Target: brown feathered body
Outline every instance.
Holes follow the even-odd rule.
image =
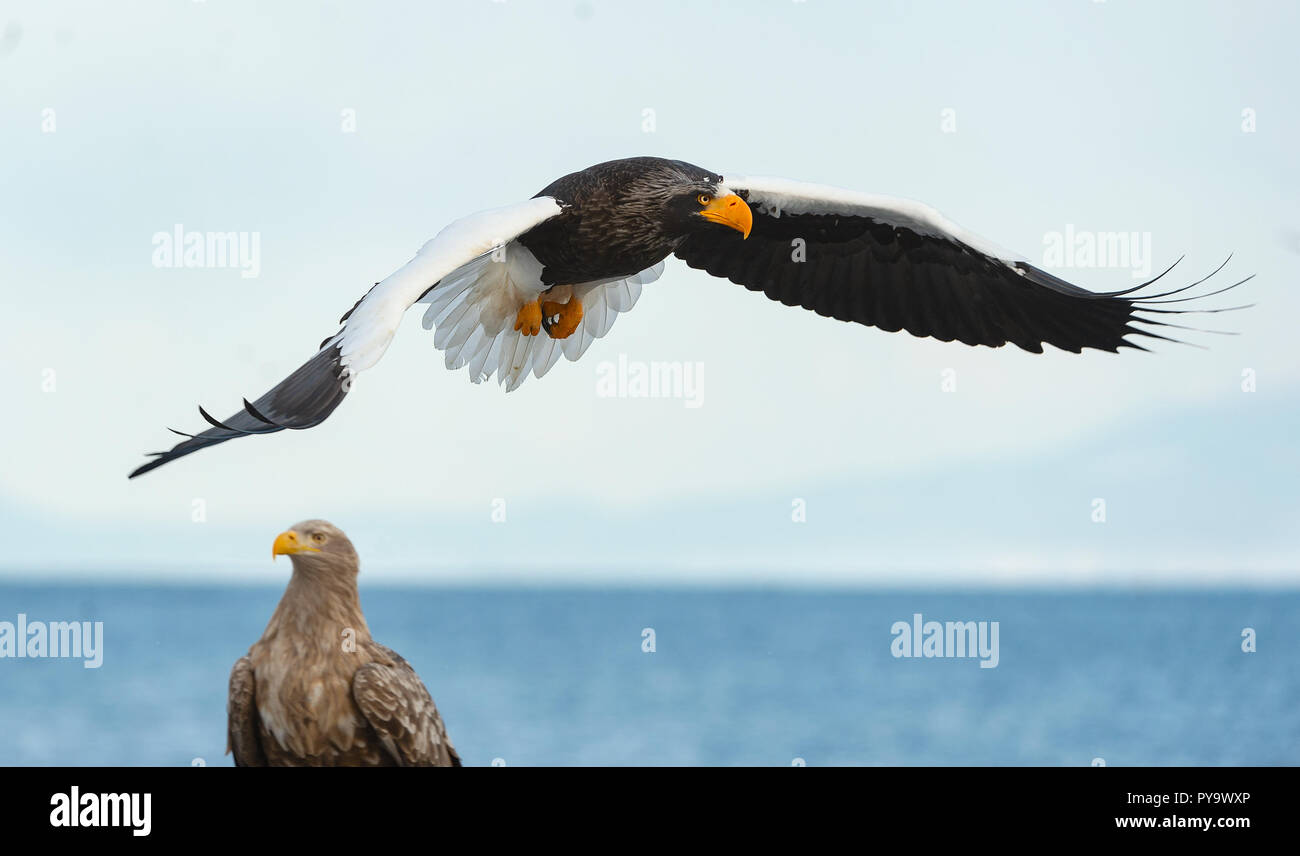
[[[460,766],[460,761],[430,694],[411,666],[398,654],[373,640],[361,609],[356,583],[357,557],[341,532],[331,536],[320,521],[308,521],[293,528],[305,542],[320,533],[329,537],[324,550],[293,555],[294,573],[261,638],[236,662],[230,677],[228,712],[228,748],[238,766]]]

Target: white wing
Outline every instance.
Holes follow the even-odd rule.
[[[406,310],[436,283],[463,266],[490,255],[494,249],[504,246],[519,235],[560,213],[561,205],[551,197],[538,197],[524,202],[472,214],[451,223],[425,244],[411,261],[372,288],[345,318],[344,329],[325,343],[339,346],[341,366],[349,376],[373,366],[380,359],[390,343]]]
[[[224,421],[218,421],[200,407],[200,412],[211,427],[163,452],[151,453],[152,460],[133,470],[133,478],[193,452],[240,436],[314,427],[328,417],[348,393],[353,376],[378,362],[388,347],[407,309],[445,276],[507,244],[522,233],[562,212],[562,206],[552,197],[539,197],[520,203],[474,214],[451,223],[425,244],[411,261],[375,286],[344,316],[342,329],[323,342],[315,355],[272,389]]]
[[[953,240],[1009,265],[1028,260],[964,229],[930,206],[913,200],[883,195],[863,193],[836,187],[772,177],[748,176],[728,176],[725,172],[723,186],[732,192],[747,190],[747,203],[758,213],[780,218],[781,213],[798,214],[836,214],[862,216],[910,229],[922,235]]]

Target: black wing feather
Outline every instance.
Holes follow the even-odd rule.
[[[323,349],[276,386],[252,403],[245,400],[243,409],[224,421],[218,421],[200,407],[200,413],[212,427],[195,436],[173,431],[189,438],[165,452],[152,453],[155,459],[139,467],[129,475],[134,478],[176,459],[204,448],[247,435],[272,433],[287,429],[304,429],[313,427],[323,422],[346,396],[348,388],[341,366],[339,347],[331,346]]]
[[[1025,262],[1004,263],[949,237],[932,235],[865,215],[770,213],[763,205],[753,205],[753,228],[747,240],[731,228],[719,227],[695,231],[679,245],[675,254],[690,266],[730,280],[787,305],[798,305],[829,317],[894,331],[905,329],[915,336],[994,347],[1010,344],[1040,354],[1045,343],[1077,354],[1086,348],[1115,352],[1122,347],[1142,348],[1125,337],[1139,335],[1163,338],[1132,324],[1156,322],[1141,313],[1158,311],[1147,302],[1204,283],[1209,276],[1181,289],[1144,298],[1137,291],[1163,277],[1167,270],[1141,286],[1112,293],[1090,292]],[[797,240],[803,240],[803,261],[795,260]],[[1245,279],[1209,294],[1237,287]]]

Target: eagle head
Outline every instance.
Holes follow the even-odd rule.
[[[721,226],[738,231],[747,239],[753,224],[752,212],[745,200],[725,187],[722,176],[684,162],[656,159],[643,159],[650,162],[629,180],[623,203],[634,208],[642,206],[653,210],[645,212],[657,219],[665,233],[683,238],[697,231]]]
[[[276,537],[272,549],[273,558],[282,555],[288,555],[296,569],[349,571],[355,575],[359,565],[357,553],[347,536],[338,528],[325,520],[308,520],[296,524]]]

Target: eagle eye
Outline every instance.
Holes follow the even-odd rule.
[[[702,206],[706,206],[712,201],[712,197],[709,194],[703,193],[696,197],[698,203]]]
[[[324,543],[326,539],[325,535],[318,533],[314,533],[311,537],[313,542],[320,544]]]

